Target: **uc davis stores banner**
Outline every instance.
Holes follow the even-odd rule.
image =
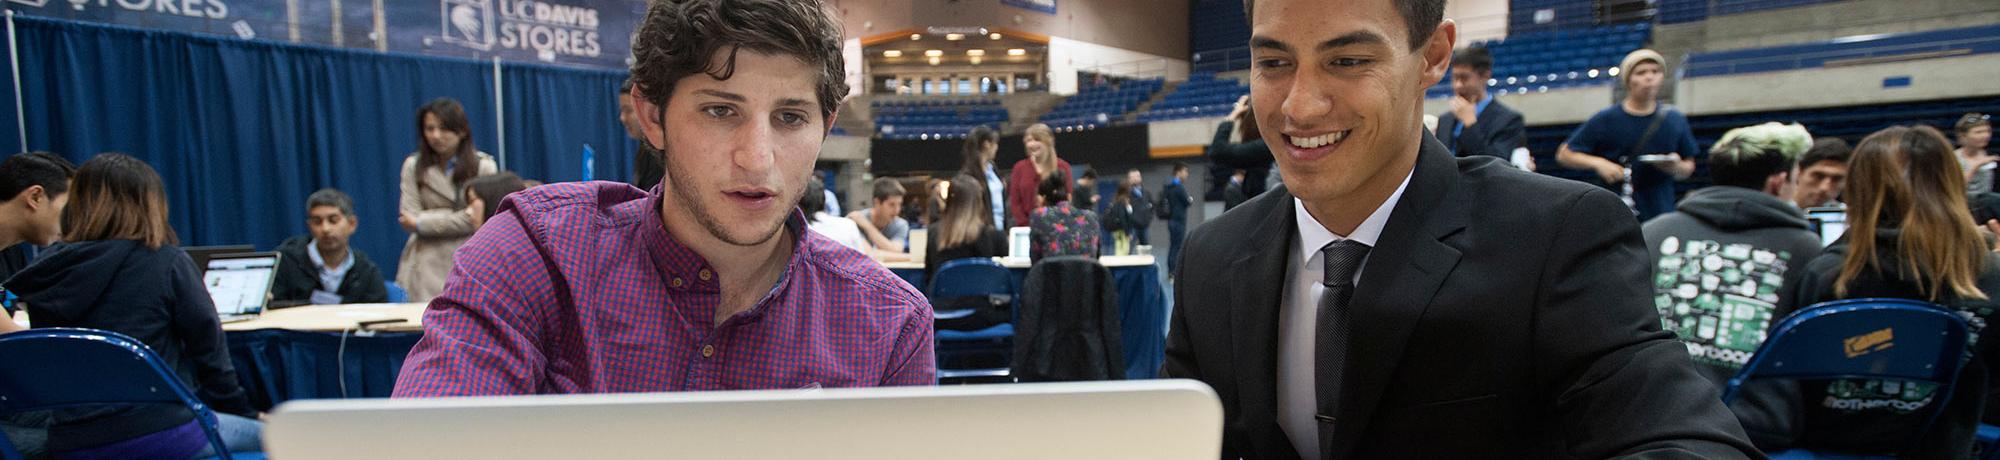
[[[5,0],[4,7],[21,14],[149,28],[228,35],[244,39],[280,41],[480,59],[496,56],[506,60],[615,68],[627,67],[630,39],[645,10],[644,0],[380,0],[381,11],[374,0]],[[385,30],[376,30],[378,20]]]

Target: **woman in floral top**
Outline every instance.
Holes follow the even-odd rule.
[[[1069,204],[1067,183],[1069,178],[1062,175],[1050,175],[1042,180],[1037,188],[1041,206],[1033,211],[1031,217],[1031,260],[1038,261],[1045,257],[1071,255],[1096,256],[1099,248],[1099,216],[1091,210],[1075,208]]]

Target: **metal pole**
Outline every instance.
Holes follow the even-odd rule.
[[[25,121],[25,112],[18,51],[18,47],[14,17],[15,13],[11,10],[7,10],[5,14],[9,54],[13,80],[14,100],[16,106],[17,124],[21,150],[26,151],[29,145]]]
[[[499,56],[494,56],[492,60],[493,64],[493,77],[495,108],[496,132],[498,141],[499,165],[500,169],[506,170],[508,157],[506,144],[504,110],[504,96],[502,82],[501,62]]]

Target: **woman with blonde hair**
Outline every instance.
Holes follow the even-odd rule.
[[[1854,148],[1846,197],[1848,232],[1808,265],[1806,274],[1791,289],[1795,303],[1784,311],[1837,299],[1900,298],[1935,303],[1970,319],[1977,349],[1963,369],[1950,401],[1935,401],[1934,385],[1889,381],[1841,380],[1800,382],[1802,420],[1796,447],[1863,453],[1896,454],[1905,458],[1965,458],[1970,454],[1984,401],[1995,392],[1987,377],[1998,340],[1975,340],[2000,305],[2000,259],[1982,239],[1967,209],[1966,179],[1946,138],[1934,128],[1895,126],[1870,135]],[[1926,416],[1940,411],[1935,423],[1915,448],[1905,441],[1923,427]]]
[[[1030,213],[1038,207],[1037,187],[1045,177],[1060,176],[1066,183],[1071,177],[1071,165],[1058,157],[1052,130],[1046,124],[1035,124],[1027,129],[1023,137],[1027,158],[1015,163],[1006,186],[1009,226],[1028,226]]]

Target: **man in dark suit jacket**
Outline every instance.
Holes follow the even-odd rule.
[[[1630,456],[1701,458],[1760,458],[1711,385],[1696,372],[1683,346],[1662,329],[1652,303],[1647,257],[1636,222],[1616,196],[1586,185],[1526,173],[1488,159],[1456,159],[1420,125],[1422,92],[1445,74],[1457,27],[1441,18],[1442,0],[1328,2],[1316,0],[1256,0],[1249,11],[1253,33],[1252,107],[1286,183],[1193,230],[1184,253],[1178,277],[1164,369],[1169,377],[1198,379],[1213,387],[1224,405],[1224,458],[1600,458]]]
[[[1169,236],[1167,259],[1170,274],[1179,267],[1179,253],[1184,243],[1189,209],[1192,204],[1192,197],[1187,191],[1184,181],[1189,176],[1189,166],[1182,162],[1174,162],[1171,181],[1161,191],[1162,204],[1157,208],[1160,217],[1168,222]]]
[[[1497,157],[1504,161],[1511,160],[1513,149],[1523,146],[1525,138],[1524,118],[1520,113],[1493,99],[1487,90],[1487,83],[1491,79],[1493,60],[1484,48],[1475,46],[1463,49],[1455,53],[1452,61],[1451,82],[1454,94],[1450,100],[1450,110],[1440,115],[1436,134],[1449,151],[1460,157],[1483,155]]]

